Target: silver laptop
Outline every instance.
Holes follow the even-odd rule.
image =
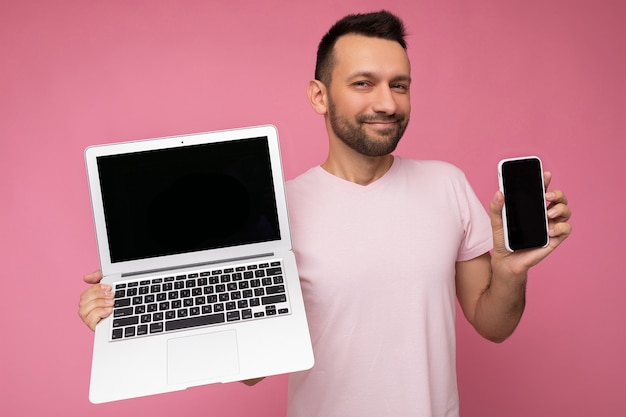
[[[273,125],[246,128],[88,147],[85,154],[103,281],[112,284],[115,295],[114,312],[96,326],[89,397],[91,402],[98,403],[168,392],[205,384],[237,381],[308,369],[313,366],[313,356],[297,270],[291,243],[277,131]]]

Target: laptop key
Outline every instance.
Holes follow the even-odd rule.
[[[114,317],[116,318],[119,317],[123,317],[127,316],[132,315],[134,311],[133,307],[124,307],[126,308],[121,308],[115,309],[114,313]]]
[[[277,295],[267,296],[261,298],[261,303],[264,305],[271,304],[275,304],[285,302],[287,301],[286,296],[285,294],[279,294]]]
[[[136,316],[130,316],[132,317],[127,317],[116,319],[113,320],[113,327],[124,327],[132,325],[135,325],[139,323],[139,318]]]
[[[284,285],[276,285],[278,286],[274,286],[268,287],[266,289],[266,293],[269,295],[277,294],[279,293],[283,293],[286,291]]]
[[[240,312],[238,311],[229,311],[227,314],[227,321],[231,322],[232,321],[236,321],[240,320]]]
[[[275,267],[277,268],[269,268],[266,270],[266,274],[271,276],[275,275],[279,275],[282,273],[282,269],[279,267]]]
[[[125,298],[121,299],[115,299],[114,307],[116,308],[129,306],[131,305],[131,301],[130,298]]]
[[[221,313],[209,315],[198,316],[168,321],[165,323],[165,327],[166,331],[177,330],[186,328],[202,326],[221,323],[225,323],[225,314]]]
[[[161,322],[156,322],[158,323],[154,323],[150,324],[150,333],[158,333],[163,332],[163,323]]]

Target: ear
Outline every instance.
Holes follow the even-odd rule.
[[[327,96],[327,90],[325,85],[321,81],[317,80],[311,80],[308,85],[307,92],[310,103],[316,112],[321,115],[325,115],[328,109]]]

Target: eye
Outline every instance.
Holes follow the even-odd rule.
[[[396,83],[391,85],[391,88],[396,91],[401,92],[408,92],[409,90],[409,86],[406,84],[400,83]]]
[[[372,86],[370,85],[372,84],[367,81],[363,80],[358,80],[360,81],[355,81],[352,85],[358,88],[364,88]]]

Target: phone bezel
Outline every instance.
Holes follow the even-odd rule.
[[[536,185],[541,188],[541,195],[545,195],[545,185],[544,181],[542,160],[538,157],[534,156],[527,156],[502,159],[498,164],[498,176],[500,191],[505,195],[505,203],[502,209],[502,215],[504,235],[504,241],[506,249],[510,252],[521,250],[546,247],[549,243],[548,228],[547,210],[545,198],[542,199],[542,205],[545,223],[541,232],[544,238],[541,242],[531,242],[520,244],[516,242],[511,242],[511,234],[509,230],[509,223],[507,214],[507,210],[505,184],[503,169],[506,164],[529,160],[537,160],[540,172],[539,173],[540,183]]]

